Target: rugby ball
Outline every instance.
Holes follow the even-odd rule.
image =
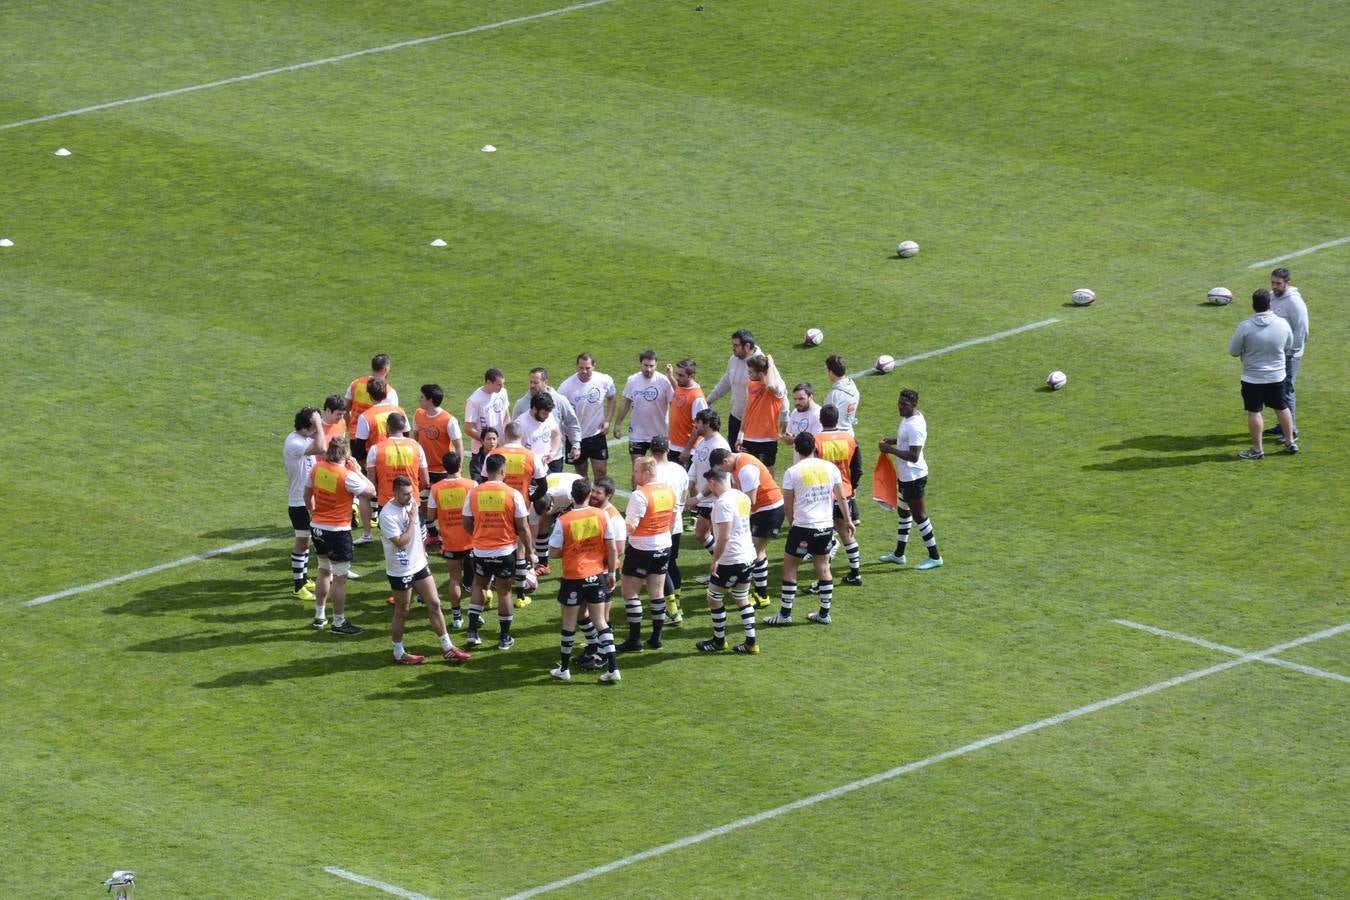
[[[1226,305],[1232,302],[1233,298],[1232,291],[1225,287],[1215,287],[1210,290],[1207,295],[1208,302],[1214,305]]]
[[[881,373],[889,373],[895,368],[895,361],[892,356],[883,354],[878,357],[875,362],[875,369]]]
[[[910,258],[916,256],[919,252],[920,248],[917,242],[911,240],[907,240],[898,244],[896,249],[897,255],[901,258]]]
[[[1056,370],[1051,372],[1046,379],[1046,385],[1052,390],[1059,390],[1067,384],[1067,375],[1061,371]]]
[[[1095,302],[1096,298],[1095,292],[1090,289],[1082,288],[1073,291],[1071,295],[1072,302],[1076,305],[1081,306],[1090,305]]]
[[[805,332],[804,339],[805,346],[817,346],[821,344],[823,340],[823,331],[818,328],[810,328]]]

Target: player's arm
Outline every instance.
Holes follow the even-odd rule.
[[[849,462],[849,473],[850,485],[856,488],[861,482],[863,474],[863,467],[861,453],[861,448],[855,444],[854,450]]]
[[[311,425],[315,431],[315,435],[310,440],[305,451],[305,455],[320,457],[326,453],[329,440],[322,419],[322,415],[317,411],[311,415]]]
[[[784,486],[782,490],[784,509],[784,521],[790,525],[793,520],[793,513],[795,500],[794,491],[788,487]]]
[[[561,458],[563,441],[560,429],[553,429],[551,437],[550,448],[547,461],[551,463],[554,460]]]
[[[855,529],[848,507],[848,500],[845,494],[842,482],[834,485],[833,495],[838,509],[840,513],[844,536],[848,539],[852,539]]]
[[[712,567],[716,568],[730,538],[732,525],[730,521],[724,522],[714,522],[712,527],[714,538],[714,546],[712,550]]]
[[[527,563],[533,565],[536,561],[533,550],[533,535],[526,516],[516,515],[515,520],[518,552]]]
[[[347,487],[353,494],[359,497],[375,498],[377,493],[376,488],[372,480],[367,479],[361,472],[360,466],[354,458],[349,455],[344,462],[350,474],[355,476],[355,480],[349,480]],[[359,490],[355,489],[359,486]]]
[[[562,556],[564,537],[562,527],[561,516],[555,520],[549,541],[549,551],[548,555],[550,559],[560,559]]]
[[[397,547],[401,549],[407,548],[415,537],[420,537],[420,531],[418,517],[414,514],[410,514],[406,525],[400,534],[396,535],[389,535],[391,542]],[[381,521],[381,527],[383,531],[384,519],[382,516]]]
[[[478,412],[471,398],[465,405],[465,413],[463,423],[463,431],[474,441],[481,441],[481,434],[478,427]]]
[[[899,458],[907,462],[913,463],[917,462],[924,446],[920,445],[911,445],[904,450],[900,450],[894,447],[890,448],[892,453]]]
[[[767,371],[765,377],[765,385],[773,392],[774,396],[781,398],[786,396],[787,391],[786,384],[784,380],[776,366],[774,359],[772,355],[766,355],[767,365]]]
[[[618,395],[611,385],[611,393],[607,394],[604,403],[604,418],[601,424],[600,433],[604,434],[608,433],[611,421],[614,419],[615,412],[618,402]]]
[[[707,402],[711,405],[728,393],[732,386],[731,371],[731,363],[729,360],[727,369],[712,390],[707,396]]]
[[[315,506],[313,489],[311,485],[306,485],[304,492],[304,504],[311,517],[314,512]]]
[[[618,412],[614,419],[613,429],[614,437],[620,437],[620,428],[623,421],[630,410],[632,405],[630,397],[624,396],[618,410]]]

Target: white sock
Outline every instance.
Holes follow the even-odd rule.
[[[333,620],[333,624],[336,626],[340,626],[346,622],[346,618],[344,614],[335,613]]]
[[[405,650],[403,642],[399,641],[393,641],[393,654],[395,659],[401,659],[405,654]]]
[[[453,645],[452,641],[448,633],[440,635],[440,642],[443,651],[451,649]]]
[[[315,608],[315,619],[321,619],[325,618],[326,604],[324,603],[316,603]]]

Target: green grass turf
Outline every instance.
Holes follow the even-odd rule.
[[[433,896],[501,896],[1224,659],[1223,655],[1113,625],[1121,617],[1255,651],[1346,621],[1347,453],[1338,411],[1350,404],[1347,318],[1335,300],[1350,271],[1346,244],[1290,261],[1314,321],[1301,387],[1304,454],[1245,464],[1236,366],[1223,347],[1267,273],[1248,264],[1346,235],[1350,17],[1340,4],[802,3],[613,3],[520,26],[0,132],[0,237],[0,319],[13,399],[0,546],[0,668],[6,687],[1,885],[17,896],[78,896],[119,866],[138,869],[146,896],[372,896],[321,869],[331,864]],[[752,326],[790,380],[824,382],[825,354],[909,356],[1053,316],[1058,324],[864,378],[861,439],[870,466],[902,385],[918,388],[930,425],[931,509],[948,567],[930,574],[881,568],[895,520],[867,507],[862,528],[866,587],[837,591],[837,625],[766,632],[758,659],[695,658],[708,621],[695,614],[661,652],[626,661],[620,687],[551,684],[558,622],[548,590],[517,619],[517,649],[479,653],[467,667],[390,667],[378,551],[363,550],[351,604],[367,636],[347,643],[305,629],[308,612],[288,597],[285,540],[31,608],[23,600],[259,536],[285,534],[279,447],[295,409],[343,387],[376,351],[389,351],[403,396],[438,380],[456,413],[488,364],[505,367],[515,397],[531,364],[548,364],[559,382],[583,348],[621,381],[643,347],[699,359],[711,388],[735,327]],[[1023,737],[560,891],[560,896],[875,895],[1327,896],[1348,884],[1344,684],[1255,662]],[[6,4],[0,124],[543,11],[537,1],[482,4]],[[1289,651],[1290,660],[1350,675],[1350,635]],[[1240,297],[1226,310],[1202,305],[1216,283]],[[915,260],[887,258],[902,237],[922,242]],[[1079,285],[1099,292],[1092,309],[1066,305]],[[823,348],[797,346],[809,325],[826,330]],[[1057,367],[1071,378],[1058,395],[1040,384]],[[418,620],[409,647],[435,646]]]

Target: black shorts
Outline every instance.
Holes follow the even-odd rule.
[[[809,554],[815,557],[827,557],[834,534],[833,528],[815,529],[791,526],[788,533],[785,548],[785,552],[800,559]]]
[[[635,442],[630,438],[628,444],[630,457],[638,457],[646,455],[650,450],[650,441],[640,442]]]
[[[327,530],[316,528],[311,528],[311,535],[313,539],[316,555],[328,559],[332,562],[351,562],[354,558],[354,547],[350,530]]]
[[[582,439],[579,445],[580,455],[577,461],[577,465],[586,459],[607,460],[609,456],[607,433],[602,432]]]
[[[1241,390],[1245,411],[1252,413],[1261,412],[1264,405],[1277,410],[1287,409],[1288,405],[1283,392],[1283,382],[1276,382],[1268,384],[1253,384],[1242,380]]]
[[[722,588],[728,588],[741,585],[748,587],[751,581],[751,574],[752,564],[717,565],[710,574],[710,585]]]
[[[547,467],[547,471],[550,473],[558,473],[562,472],[564,468],[565,460],[562,456],[558,458],[551,460]]]
[[[420,571],[407,575],[396,576],[394,575],[386,575],[393,591],[411,590],[415,582],[433,577],[429,567],[425,566]]]
[[[667,458],[670,461],[679,464],[688,470],[689,465],[688,461],[684,459],[681,451],[673,448],[668,451]]]
[[[712,506],[695,506],[695,511],[697,518],[710,520]]]
[[[630,546],[625,553],[622,566],[622,574],[626,576],[645,577],[652,575],[664,575],[667,571],[670,560],[670,549],[652,550],[646,550],[635,548]]]
[[[473,563],[474,572],[477,577],[490,578],[496,577],[515,578],[517,567],[517,554],[513,551],[510,555],[498,556],[480,556],[475,554],[471,556]]]
[[[909,482],[899,482],[899,490],[900,498],[907,501],[918,499],[923,499],[925,495],[928,476],[924,476]]]
[[[856,501],[856,497],[849,497],[847,503],[850,520],[854,523],[858,523],[860,519],[857,508]],[[833,509],[833,518],[837,521],[842,519],[837,502]]]
[[[303,506],[289,506],[288,511],[289,517],[294,530],[297,532],[309,532],[311,523],[309,513],[307,507]]]
[[[443,472],[428,472],[430,484],[435,484],[448,478],[449,476],[448,472],[441,471]]]
[[[606,575],[602,573],[582,579],[563,579],[560,583],[558,601],[562,606],[571,607],[589,604],[604,603],[608,598],[605,587]]]
[[[452,550],[442,547],[440,553],[443,558],[453,560],[467,560],[471,559],[472,550]]]
[[[752,513],[750,519],[750,528],[752,537],[761,538],[774,538],[778,536],[784,521],[785,509],[781,505],[773,508]]]
[[[770,470],[775,466],[779,443],[775,440],[754,440],[742,439],[742,450],[748,453],[762,461]]]

